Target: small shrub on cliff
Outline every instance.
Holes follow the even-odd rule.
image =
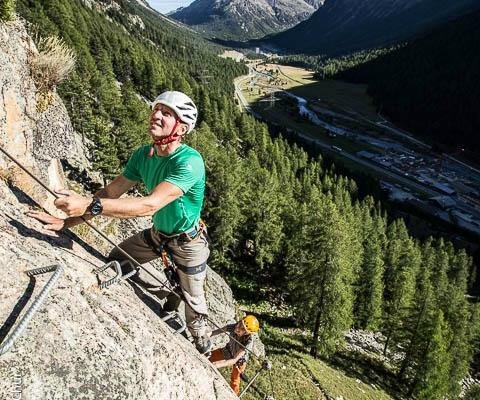
[[[10,21],[14,19],[15,19],[15,0],[0,0],[0,20],[6,21]]]
[[[33,56],[31,60],[31,69],[32,75],[38,88],[37,111],[42,112],[46,110],[51,103],[53,96],[53,92],[58,85],[63,81],[74,68],[76,59],[74,51],[67,46],[62,40],[55,37],[41,38],[38,44],[39,53]]]
[[[7,183],[7,184],[11,184],[13,180],[13,176],[14,176],[12,169],[10,169],[0,168],[0,181],[3,181]]]

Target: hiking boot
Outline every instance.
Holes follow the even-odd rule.
[[[193,338],[195,346],[197,350],[200,353],[208,357],[211,351],[212,345],[210,338],[206,335],[202,336],[194,336]]]

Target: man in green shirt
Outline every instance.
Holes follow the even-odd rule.
[[[205,187],[205,170],[202,157],[196,150],[182,143],[183,137],[194,129],[197,118],[197,108],[191,99],[182,92],[168,91],[159,95],[152,105],[149,129],[153,144],[139,147],[131,156],[123,172],[92,198],[85,197],[69,190],[56,191],[61,197],[54,202],[55,206],[67,214],[68,218],[60,219],[38,211],[30,211],[31,216],[45,223],[45,228],[56,231],[71,227],[83,222],[80,216],[88,218],[101,214],[109,217],[128,218],[152,215],[153,227],[137,234],[118,245],[141,264],[160,257],[162,247],[168,249],[175,262],[181,290],[186,303],[186,323],[200,353],[207,353],[211,347],[207,332],[206,316],[208,311],[203,286],[206,275],[206,264],[209,254],[208,243],[200,224],[200,219]],[[160,284],[140,269],[132,279],[153,293],[159,293]],[[149,196],[137,198],[119,198],[138,182],[144,182]],[[113,249],[109,256],[109,260],[118,260],[126,271],[134,268],[123,254],[117,249]],[[178,304],[171,295],[165,307],[176,308]]]

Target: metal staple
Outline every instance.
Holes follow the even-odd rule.
[[[51,265],[53,266],[39,268],[27,271],[26,274],[31,277],[33,276],[50,272],[54,272],[47,283],[12,333],[10,334],[0,346],[0,356],[6,353],[11,349],[15,342],[24,332],[35,313],[36,313],[50,291],[64,271],[64,268],[60,265]]]
[[[106,270],[111,267],[115,267],[116,275],[112,278],[100,283],[99,286],[100,289],[105,289],[117,282],[123,279],[124,280],[129,278],[135,274],[138,271],[134,270],[122,276],[122,270],[119,262],[117,261],[111,261],[96,270],[96,273],[100,273]]]

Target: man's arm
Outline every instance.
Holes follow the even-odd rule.
[[[134,186],[135,186],[137,182],[131,180],[122,175],[119,175],[106,186],[97,191],[94,196],[101,198],[109,198],[114,199],[118,198],[129,190]]]
[[[76,217],[70,217],[65,219],[59,218],[38,210],[30,210],[26,214],[44,223],[44,228],[48,230],[57,231],[75,226],[81,224],[85,220],[89,220],[93,217],[90,215],[83,216],[83,220],[80,216]],[[121,175],[117,177],[105,187],[95,193],[95,197],[110,198],[118,198],[125,193],[137,183],[128,179]]]
[[[107,199],[117,199],[133,187],[137,182],[128,179],[122,175],[119,175],[106,186],[97,191],[94,195],[94,197],[102,198]],[[82,216],[74,217],[70,217],[65,220],[65,228],[69,228],[80,224],[86,220],[90,220],[94,217],[88,214]],[[87,206],[91,204],[91,199],[90,202]]]
[[[226,360],[222,360],[213,362],[213,365],[218,368],[221,368],[235,365],[245,354],[245,349],[244,351],[243,349],[239,351],[234,358]]]
[[[178,186],[165,181],[158,184],[155,188],[148,196],[139,198],[125,198],[121,199],[115,198],[104,198],[100,197],[103,208],[102,215],[120,218],[128,218],[153,215],[158,210],[184,194]],[[69,190],[62,190],[57,193],[65,196],[54,201],[55,206],[63,211],[70,217],[77,217],[83,215],[86,211],[92,200],[91,198],[85,197]]]
[[[128,218],[146,216],[151,216],[157,211],[178,198],[183,195],[183,191],[177,186],[169,182],[163,181],[147,196],[139,198],[109,199],[101,199],[103,210],[102,214],[108,216],[122,218]]]

